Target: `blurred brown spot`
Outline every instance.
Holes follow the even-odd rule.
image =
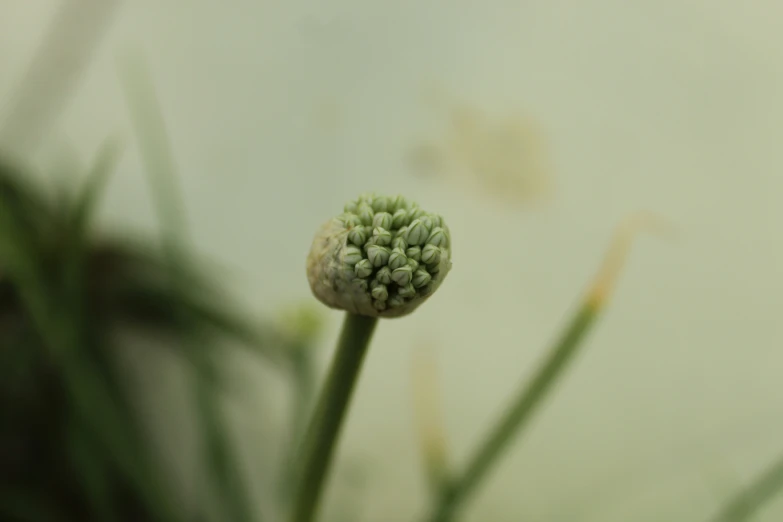
[[[455,104],[446,107],[446,123],[443,135],[438,139],[416,143],[406,153],[407,166],[416,174],[437,177],[446,182],[460,185],[465,189],[473,191],[477,189],[486,195],[509,204],[528,204],[551,196],[553,187],[553,176],[545,143],[541,132],[532,120],[513,114],[501,119],[492,119],[473,106],[462,104]],[[437,105],[444,104],[442,98]]]

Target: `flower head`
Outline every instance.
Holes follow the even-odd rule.
[[[326,305],[356,314],[377,317],[397,317],[409,314],[431,295],[445,278],[451,268],[449,231],[442,217],[428,212],[401,196],[387,197],[367,193],[345,205],[343,213],[324,224],[315,236],[307,261],[308,280],[314,295]]]

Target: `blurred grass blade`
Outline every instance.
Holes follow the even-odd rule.
[[[117,164],[121,150],[117,140],[108,140],[100,149],[85,183],[74,204],[72,211],[72,225],[71,229],[77,237],[83,239],[86,235],[90,221],[93,216],[97,202],[107,182],[109,176]]]
[[[138,440],[133,438],[134,430],[120,413],[116,399],[101,370],[84,352],[85,348],[78,319],[70,316],[71,308],[57,298],[45,284],[44,272],[39,265],[39,257],[22,222],[15,219],[5,204],[0,209],[0,259],[9,279],[14,282],[22,301],[56,364],[61,372],[69,402],[75,411],[75,418],[85,423],[87,429],[93,432],[147,504],[160,514],[161,521],[179,522],[159,483],[159,476],[154,473]]]
[[[713,522],[743,522],[749,520],[760,511],[763,506],[783,490],[783,455],[778,460],[764,470],[746,489],[742,490],[729,500],[717,515],[710,520]]]
[[[26,73],[11,99],[11,110],[0,126],[0,148],[6,148],[22,158],[35,153],[41,139],[63,108],[89,63],[91,57],[121,0],[60,0],[59,5]]]
[[[172,290],[180,305],[187,302],[186,282],[181,279],[181,271],[189,267],[189,236],[184,215],[184,206],[177,183],[177,171],[161,109],[148,71],[140,59],[129,61],[120,70],[124,91],[135,129],[161,231],[163,249],[169,261]],[[200,376],[212,374],[215,365],[207,348],[197,336],[190,335],[188,340],[193,352],[188,355],[196,370],[192,383],[200,427],[204,455],[209,472],[207,493],[218,492],[223,515],[234,522],[250,522],[254,520],[252,504],[231,446],[221,409],[212,390]]]
[[[438,381],[435,360],[428,345],[422,345],[415,348],[412,369],[412,386],[414,397],[414,412],[425,469],[430,487],[434,495],[438,495],[445,490],[449,476],[449,463],[447,447],[447,440],[437,390]]]
[[[575,356],[602,309],[606,304],[626,258],[634,237],[642,230],[669,231],[667,226],[659,219],[647,214],[639,214],[631,217],[620,224],[602,264],[578,310],[559,338],[549,350],[528,384],[524,386],[496,424],[491,427],[487,436],[469,462],[465,470],[436,501],[436,507],[427,519],[431,522],[445,522],[453,519],[459,509],[473,493],[514,438],[518,437]]]

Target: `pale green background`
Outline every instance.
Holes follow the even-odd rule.
[[[454,269],[439,294],[411,318],[382,323],[364,371],[339,454],[338,474],[358,460],[368,467],[365,486],[356,491],[339,481],[327,498],[327,512],[336,513],[338,502],[355,495],[363,521],[405,522],[423,511],[425,490],[411,419],[410,364],[414,340],[436,344],[444,412],[455,458],[461,461],[566,319],[599,262],[616,222],[630,212],[647,208],[665,216],[681,231],[676,244],[645,238],[636,244],[613,300],[573,370],[522,442],[514,447],[468,509],[469,520],[603,522],[701,520],[716,507],[719,498],[783,450],[783,234],[783,95],[783,3],[771,1],[621,0],[255,2],[249,1],[145,1],[123,4],[93,64],[47,147],[69,143],[87,160],[109,133],[132,135],[114,64],[123,50],[142,47],[150,64],[172,136],[197,247],[234,271],[228,282],[259,315],[311,298],[302,269],[312,232],[348,199],[366,190],[407,193],[446,217],[453,233]],[[551,149],[557,188],[551,205],[515,209],[456,184],[411,177],[403,160],[406,150],[424,136],[437,134],[438,120],[421,95],[433,82],[455,97],[494,115],[521,110],[540,122]],[[0,1],[0,100],[5,100],[21,75],[52,10],[50,1]],[[148,228],[154,221],[136,149],[131,146],[111,184],[102,216],[107,224]],[[274,418],[253,418],[253,396],[236,413],[244,446],[253,447],[256,426],[283,421],[283,389],[274,382],[264,388],[266,401],[278,406]],[[326,103],[338,108],[341,123],[326,130],[314,116]],[[331,311],[322,354],[325,362],[341,316]],[[172,431],[167,444],[187,470],[186,446]],[[777,521],[783,512],[780,501],[758,520]],[[262,371],[249,365],[243,375],[255,381]]]

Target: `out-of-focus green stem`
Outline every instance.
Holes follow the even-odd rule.
[[[347,313],[343,325],[336,352],[325,384],[301,447],[297,469],[297,482],[294,494],[290,522],[311,522],[316,514],[325,478],[328,473],[344,417],[349,405],[355,383],[377,322],[376,318]]]
[[[783,455],[777,461],[763,471],[749,487],[743,490],[730,500],[717,515],[710,520],[713,522],[743,522],[750,519],[765,503],[771,499],[783,489]]]
[[[427,519],[430,522],[444,522],[452,520],[459,508],[464,504],[511,441],[526,424],[554,384],[576,352],[581,342],[596,318],[598,309],[596,303],[588,301],[579,311],[560,339],[553,347],[533,378],[518,396],[491,431],[472,458],[463,474],[456,479],[443,493],[439,498],[435,508]]]

